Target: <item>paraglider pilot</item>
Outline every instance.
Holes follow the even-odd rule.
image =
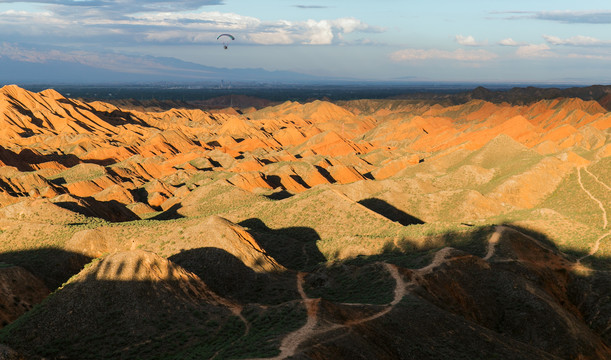
[[[233,35],[229,34],[222,34],[218,36],[217,39],[218,40],[222,38],[223,44],[224,49],[227,50],[228,48],[228,43],[231,39],[231,41],[235,40],[235,38]]]

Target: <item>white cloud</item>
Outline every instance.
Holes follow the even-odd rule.
[[[332,21],[333,27],[340,29],[342,33],[346,34],[358,31],[361,32],[383,32],[384,29],[366,24],[360,20],[352,17],[347,18],[340,18]]]
[[[522,58],[535,58],[550,57],[554,55],[550,50],[549,46],[545,44],[529,44],[527,45],[521,46],[516,50],[516,55]]]
[[[563,39],[555,36],[543,35],[543,37],[546,41],[552,45],[582,46],[602,46],[611,45],[611,41],[605,41],[595,38],[587,36],[583,36],[579,35],[568,38]]]
[[[291,34],[284,30],[280,29],[274,32],[265,32],[251,33],[246,36],[252,43],[263,45],[289,45],[295,42],[294,38]]]
[[[47,43],[48,40],[60,42],[68,38],[84,37],[88,36],[105,35],[109,33],[108,29],[84,26],[82,21],[75,19],[58,16],[50,11],[34,12],[9,10],[0,13],[0,33],[4,35],[11,35],[4,38],[13,41],[25,39],[25,42],[40,42]]]
[[[27,25],[37,25],[38,23],[55,24],[64,24],[67,22],[57,17],[51,12],[47,11],[39,12],[33,12],[10,10],[6,10],[8,11],[0,12],[0,24],[9,24],[13,26],[18,26],[23,25],[24,21],[31,22]],[[35,19],[38,22],[33,22]]]
[[[241,32],[240,41],[264,45],[286,45],[290,44],[327,45],[332,44],[337,39],[342,39],[344,34],[356,32],[382,32],[382,29],[369,25],[355,18],[341,18],[330,20],[311,20],[296,22],[283,20],[273,21],[262,21],[256,18],[238,15],[215,12],[203,12],[186,14],[176,13],[159,13],[143,14],[132,17],[139,25],[154,27],[146,36],[146,40],[190,42],[206,42],[205,38],[194,37],[190,32],[197,30],[202,31],[234,31]],[[172,28],[171,32],[158,28]],[[159,33],[167,33],[160,37]]]
[[[498,57],[498,55],[488,51],[480,49],[481,50],[470,50],[458,49],[453,51],[449,51],[434,49],[405,49],[390,54],[391,60],[396,62],[425,60],[432,59],[442,59],[462,61],[470,62],[475,61],[489,61]]]
[[[332,26],[329,21],[324,20],[320,21],[309,20],[304,23],[297,25],[303,28],[304,33],[303,37],[298,35],[294,37],[297,39],[302,38],[300,42],[304,44],[315,45],[327,45],[332,43],[334,35],[333,31]]]
[[[512,47],[518,46],[522,46],[526,44],[516,42],[516,41],[511,38],[507,38],[502,40],[497,44],[504,46],[514,46]]]
[[[233,13],[209,12],[144,12],[132,15],[112,16],[76,16],[46,12],[44,14],[23,12],[6,14],[0,18],[0,33],[19,33],[22,39],[32,36],[32,41],[41,41],[36,36],[53,34],[56,39],[49,36],[46,42],[63,41],[68,38],[75,40],[79,38],[96,37],[95,44],[101,44],[106,41],[129,43],[137,42],[171,43],[215,43],[217,33],[228,32],[233,33],[240,42],[264,45],[287,45],[291,44],[324,45],[349,42],[345,35],[355,33],[383,32],[384,29],[367,24],[360,20],[352,17],[318,20],[296,21],[281,20],[271,21],[263,21],[257,18]]]
[[[33,3],[42,4],[56,13],[67,14],[93,15],[98,16],[102,14],[110,15],[114,13],[114,16],[126,14],[131,14],[139,12],[178,11],[195,10],[205,6],[223,4],[223,0],[174,0],[172,1],[158,0],[61,0],[1,0],[0,3]]]
[[[194,31],[194,32],[174,30],[167,30],[163,31],[156,31],[148,32],[143,34],[143,41],[158,42],[191,43],[197,43],[208,42],[212,39],[216,39],[219,33]]]
[[[171,27],[177,29],[215,29],[236,30],[246,29],[258,27],[262,24],[261,20],[253,17],[245,16],[233,13],[209,12],[187,13],[159,12],[161,13],[149,13],[134,15],[124,20],[113,21],[116,24],[136,25],[162,27]],[[277,23],[282,25],[282,22]]]
[[[456,42],[464,46],[482,46],[487,44],[486,42],[482,42],[482,43],[476,41],[474,37],[470,35],[469,36],[457,35],[455,37]]]

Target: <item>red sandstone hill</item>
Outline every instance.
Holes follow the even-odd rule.
[[[378,100],[288,102],[247,109],[156,108],[69,99],[50,89],[36,94],[13,85],[0,88],[0,293],[0,317],[7,325],[0,332],[0,342],[29,357],[66,358],[322,358],[488,358],[603,359],[610,356],[608,295],[611,245],[609,238],[611,166],[611,117],[603,103],[572,98],[555,98],[513,105],[474,98],[462,104],[444,105],[430,101]]]

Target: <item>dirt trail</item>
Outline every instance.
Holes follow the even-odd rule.
[[[229,301],[226,301],[222,303],[222,304],[228,307],[232,313],[240,318],[240,319],[245,325],[245,330],[243,335],[241,336],[246,336],[250,333],[251,326],[247,319],[242,315],[242,310],[244,309],[240,306],[234,304]],[[210,356],[210,360],[215,359],[223,349],[219,349],[211,358]],[[239,339],[235,339],[231,344],[231,346],[234,343]]]
[[[397,266],[392,264],[384,263],[387,269],[390,274],[394,279],[396,283],[394,294],[394,298],[390,305],[391,306],[395,306],[404,298],[407,293],[407,289],[406,287],[408,283],[405,282],[402,277],[399,273]]]
[[[387,306],[387,308],[375,314],[362,319],[352,320],[354,321],[349,321],[344,324],[346,326],[362,324],[362,323],[376,319],[389,313],[403,298],[407,293],[407,283],[403,279],[399,273],[399,271],[395,265],[384,263],[384,265],[390,274],[395,280],[395,295],[392,301]]]
[[[489,260],[494,254],[496,245],[500,239],[502,233],[504,229],[504,227],[499,225],[497,225],[493,234],[489,237],[487,252],[483,260]]]
[[[294,355],[299,345],[313,335],[316,332],[314,331],[318,321],[318,311],[320,299],[312,299],[308,297],[303,288],[305,273],[299,272],[297,276],[297,289],[306,307],[307,313],[307,320],[305,325],[299,329],[287,335],[282,341],[280,347],[280,354],[275,359],[284,359]]]
[[[300,272],[297,277],[297,289],[305,304],[307,311],[307,320],[305,325],[299,329],[289,334],[282,340],[280,348],[280,354],[273,359],[284,359],[294,355],[299,345],[316,335],[340,328],[355,325],[376,319],[389,313],[403,298],[407,293],[407,284],[402,278],[396,266],[388,263],[383,263],[389,273],[396,282],[393,300],[387,305],[385,309],[375,314],[365,318],[355,320],[341,324],[334,324],[320,329],[316,329],[318,321],[318,312],[320,299],[313,299],[308,297],[303,288],[305,273]],[[354,304],[342,304],[343,305],[356,305]],[[360,305],[368,305],[366,304],[357,304]]]
[[[605,238],[609,236],[611,236],[611,231],[608,231],[608,232],[602,235],[596,240],[594,245],[590,251],[585,255],[579,258],[578,261],[579,262],[584,259],[595,254],[599,249],[601,241]]]
[[[579,167],[577,172],[578,176],[578,181],[580,186],[585,193],[594,201],[598,204],[602,211],[603,221],[603,229],[606,229],[608,225],[607,214],[606,209],[603,203],[591,194],[584,186],[581,177],[581,170],[582,168],[599,183],[608,189],[610,187],[602,182],[594,175],[584,167]],[[592,248],[589,253],[585,255],[578,259],[578,263],[582,260],[597,253],[599,249],[601,241],[605,238],[611,235],[611,231],[608,232],[599,237]]]
[[[397,304],[408,294],[410,285],[415,285],[415,281],[405,282],[403,278],[400,274],[396,265],[382,262],[386,269],[395,281],[394,297],[392,301],[386,305],[384,309],[370,316],[364,318],[352,320],[341,324],[335,324],[323,325],[318,323],[318,312],[320,303],[320,299],[313,299],[308,297],[304,290],[303,285],[306,273],[300,272],[297,277],[297,289],[307,309],[307,319],[306,324],[299,329],[289,334],[282,340],[280,348],[280,354],[272,359],[283,359],[294,356],[299,346],[308,340],[317,335],[323,334],[336,329],[353,326],[374,320],[387,314],[392,311]],[[430,264],[420,269],[414,271],[415,278],[428,274],[451,258],[452,248],[447,247],[438,251]],[[506,227],[501,225],[497,225],[488,242],[488,248],[484,260],[488,260],[494,256],[495,251],[502,234]],[[591,253],[595,253],[598,249],[599,242],[604,238],[611,235],[611,231],[598,239],[596,244]],[[368,304],[339,303],[342,305],[349,306],[363,306]]]
[[[433,269],[441,265],[447,261],[447,259],[451,254],[454,249],[450,247],[445,247],[435,253],[433,260],[430,264],[422,268],[417,270],[416,272],[419,276],[424,275],[431,273]]]
[[[595,181],[599,183],[599,184],[607,189],[607,190],[611,190],[611,187],[606,184],[598,179],[598,177],[591,172],[585,167],[583,169],[591,176],[593,177]]]
[[[250,324],[246,318],[242,314],[243,306],[239,305],[234,302],[223,297],[215,294],[214,298],[219,304],[224,306],[228,308],[235,316],[239,317],[242,322],[244,323],[246,328],[244,336],[248,334],[250,330]]]
[[[579,184],[582,189],[592,200],[596,202],[601,209],[603,214],[603,229],[606,229],[608,225],[607,217],[607,213],[605,208],[602,202],[593,196],[584,186],[582,182],[581,175],[581,171],[582,167],[579,167],[577,172],[578,176],[578,180]]]

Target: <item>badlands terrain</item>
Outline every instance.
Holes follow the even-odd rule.
[[[207,110],[180,108],[162,111],[67,98],[52,89],[36,93],[11,85],[0,88],[0,358],[17,359],[280,359],[611,359],[611,116],[608,98],[600,102],[563,97],[516,104],[471,100],[452,106],[429,100],[375,100],[291,102],[265,106]]]

